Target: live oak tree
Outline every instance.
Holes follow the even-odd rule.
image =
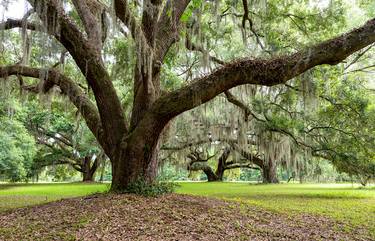
[[[171,157],[174,153],[172,152],[179,152],[175,159],[187,159],[187,163],[184,164],[189,172],[202,171],[207,177],[207,181],[223,181],[225,171],[240,168],[247,168],[263,171],[263,183],[274,183],[278,182],[276,176],[270,176],[265,162],[258,156],[252,154],[240,148],[237,144],[235,140],[223,140],[219,141],[217,140],[207,139],[196,142],[181,144],[178,146],[162,146],[161,148],[166,154],[165,160],[171,162]],[[213,168],[211,164],[212,160],[215,163]],[[215,152],[211,155],[209,151]],[[234,155],[238,153],[240,155]]]
[[[203,171],[209,181],[217,181],[222,180],[225,169],[242,168],[253,168],[262,169],[263,181],[269,183],[277,182],[276,168],[285,170],[292,176],[298,176],[301,180],[310,172],[309,168],[316,166],[315,170],[319,170],[318,165],[320,158],[327,159],[341,172],[366,180],[374,176],[372,156],[374,141],[371,132],[374,128],[370,108],[373,94],[365,88],[366,82],[363,75],[359,80],[359,75],[345,76],[337,73],[338,68],[324,68],[316,69],[300,78],[296,78],[289,84],[271,88],[258,87],[252,88],[248,91],[238,90],[226,93],[213,101],[182,115],[174,121],[168,131],[170,138],[162,147],[162,160],[168,160],[177,166],[181,163],[187,167],[189,171]],[[322,78],[322,74],[331,81],[328,83]],[[358,56],[362,56],[365,52],[358,52]],[[241,156],[233,156],[238,152]]]
[[[370,20],[360,27],[326,41],[299,50],[292,54],[266,58],[251,58],[235,59],[212,71],[207,72],[190,83],[178,89],[167,92],[161,88],[161,73],[165,59],[173,46],[180,40],[184,22],[180,20],[189,16],[198,1],[181,0],[177,1],[146,0],[139,6],[133,6],[130,1],[122,0],[111,1],[113,8],[114,21],[120,21],[134,40],[136,57],[133,81],[133,101],[130,119],[124,115],[124,110],[115,88],[102,54],[106,32],[105,15],[112,10],[95,0],[71,0],[78,17],[69,16],[61,0],[30,0],[29,2],[41,21],[28,22],[9,19],[1,25],[1,29],[26,28],[32,31],[41,31],[50,36],[60,43],[73,59],[84,76],[95,98],[94,103],[75,80],[54,68],[39,68],[17,64],[0,67],[0,77],[6,78],[12,75],[24,76],[40,79],[38,90],[45,93],[58,86],[62,94],[66,95],[77,108],[88,126],[112,162],[113,177],[112,190],[123,190],[133,181],[142,176],[151,182],[157,174],[159,145],[161,133],[172,119],[182,113],[209,101],[218,95],[236,86],[250,84],[270,86],[282,84],[316,66],[325,64],[336,65],[353,53],[375,42],[375,19]],[[247,7],[243,15],[243,26],[248,22],[252,26]]]
[[[49,166],[66,165],[70,166],[82,174],[82,181],[87,182],[94,181],[95,174],[99,167],[104,163],[105,157],[104,153],[100,149],[96,147],[96,143],[87,143],[87,138],[85,141],[85,137],[81,136],[78,143],[74,143],[73,136],[59,132],[55,132],[38,127],[34,130],[36,142],[41,146],[38,151],[38,155],[34,159],[32,169],[36,172],[40,171]]]
[[[83,181],[93,181],[96,172],[100,166],[104,164],[105,156],[103,152],[100,148],[95,138],[75,111],[68,111],[61,102],[56,97],[54,101],[45,99],[43,104],[35,100],[35,96],[30,96],[31,98],[24,102],[21,109],[17,110],[17,114],[23,117],[22,120],[23,124],[30,134],[34,137],[38,151],[33,160],[30,170],[34,177],[38,177],[40,173],[48,167],[55,167],[61,165],[67,165],[71,167],[82,174]]]
[[[75,170],[82,173],[82,182],[90,182],[94,181],[95,174],[104,159],[103,155],[89,154],[83,156],[79,156],[75,153],[72,153],[66,150],[59,148],[52,144],[47,142],[43,142],[46,147],[40,148],[38,153],[34,159],[32,169],[34,173],[41,171],[45,167],[54,167],[60,165],[67,165],[71,166]]]
[[[263,179],[263,183],[277,183],[279,182],[276,175],[276,163],[272,162],[266,162],[258,156],[250,153],[243,150],[239,150],[234,147],[237,145],[233,145],[230,147],[224,148],[221,153],[217,160],[216,166],[214,171],[211,167],[207,162],[213,157],[209,155],[205,157],[202,157],[200,152],[196,151],[196,150],[187,156],[190,160],[188,164],[188,171],[203,171],[207,177],[207,181],[223,181],[225,171],[240,168],[245,169],[252,169],[261,171]],[[229,158],[232,152],[232,157],[234,152],[239,152],[240,157],[233,156],[230,160]]]
[[[189,171],[203,171],[207,177],[207,181],[223,181],[225,171],[229,170],[242,168],[258,170],[262,173],[264,183],[278,183],[276,172],[277,163],[275,159],[270,160],[270,156],[265,153],[260,153],[259,148],[259,143],[253,139],[246,136],[234,134],[233,133],[239,133],[238,128],[229,126],[230,121],[226,121],[227,125],[221,123],[212,124],[206,127],[203,124],[204,120],[200,118],[200,121],[196,120],[194,125],[196,130],[193,135],[189,127],[185,128],[188,133],[184,134],[184,128],[176,128],[174,125],[181,126],[177,120],[168,132],[172,132],[170,140],[164,143],[161,148],[161,161],[168,162],[179,166],[183,165]],[[279,154],[278,158],[282,158],[284,154]],[[188,122],[185,118],[181,122]]]

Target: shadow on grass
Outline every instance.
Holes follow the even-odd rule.
[[[23,187],[27,187],[44,186],[57,186],[61,185],[66,184],[68,183],[4,183],[0,184],[0,190],[5,190],[13,188]]]
[[[4,184],[0,184],[0,190],[4,190],[13,188],[15,187],[19,187],[28,186],[31,184],[17,183],[8,183]]]
[[[78,181],[80,182],[69,182],[45,183],[0,183],[0,190],[3,190],[18,187],[23,187],[48,186],[56,186],[75,185],[93,185],[102,184],[106,184],[108,183],[98,182],[84,182]]]
[[[364,196],[345,195],[333,194],[313,194],[305,193],[303,194],[299,193],[293,194],[295,193],[255,193],[251,194],[247,194],[223,195],[217,194],[218,197],[231,198],[237,198],[246,200],[247,199],[254,199],[258,200],[260,199],[267,200],[288,199],[301,199],[312,200],[316,199],[317,200],[321,199],[326,200],[359,200],[368,198],[370,197]]]
[[[375,190],[375,186],[366,186],[366,187],[355,185],[354,186],[348,185],[343,186],[339,187],[332,187],[332,185],[337,185],[335,184],[329,184],[321,183],[323,184],[309,183],[305,184],[289,183],[266,183],[268,184],[260,183],[250,183],[247,185],[257,187],[257,188],[262,187],[266,187],[264,188],[270,187],[270,188],[278,186],[283,187],[294,190],[309,190],[313,191],[317,190],[322,191],[343,191],[364,190]]]

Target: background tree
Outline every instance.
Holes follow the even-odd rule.
[[[0,175],[3,180],[18,181],[26,181],[33,175],[32,170],[33,159],[36,152],[35,142],[33,137],[29,134],[22,121],[22,116],[17,112],[20,108],[18,102],[11,98],[7,99],[1,97],[0,112]]]
[[[51,111],[45,110],[34,104],[29,106],[26,116],[25,124],[34,137],[39,146],[38,153],[34,160],[33,165],[34,172],[41,172],[46,166],[65,165],[69,165],[82,174],[84,181],[94,181],[94,175],[100,165],[104,164],[105,155],[98,145],[94,137],[77,115],[77,113],[60,112],[61,104],[55,100],[51,109]]]

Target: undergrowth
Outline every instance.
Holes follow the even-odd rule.
[[[139,178],[133,182],[131,182],[123,192],[126,193],[131,193],[144,196],[151,197],[159,196],[165,194],[174,192],[178,185],[177,183],[164,181],[159,179],[151,183],[145,180],[145,178]]]

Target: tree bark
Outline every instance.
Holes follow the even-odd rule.
[[[99,156],[96,157],[93,163],[92,162],[92,156],[90,155],[88,156],[86,156],[82,161],[81,169],[83,176],[83,182],[90,182],[94,181],[94,177],[97,170],[99,166],[101,161],[101,157]]]
[[[271,159],[268,164],[262,166],[263,178],[263,183],[279,183],[279,181],[277,177],[277,167],[273,161]]]
[[[91,157],[86,156],[82,161],[82,166],[81,168],[83,176],[83,182],[92,182],[94,179],[94,174],[96,170],[92,170],[91,167]]]
[[[221,181],[222,181],[222,175],[221,178],[217,176],[209,166],[208,166],[204,168],[203,167],[203,172],[206,174],[208,182]]]
[[[226,162],[231,152],[231,150],[230,148],[226,148],[223,152],[221,156],[219,157],[218,164],[215,174],[215,175],[217,179],[216,181],[223,181],[223,178],[224,172],[226,169]]]
[[[135,76],[132,120],[128,123],[124,116],[123,109],[96,42],[92,40],[98,33],[98,24],[91,29],[92,17],[89,13],[80,12],[80,18],[84,22],[89,39],[65,11],[61,2],[56,0],[29,0],[40,18],[48,34],[56,38],[68,51],[85,77],[95,97],[96,106],[94,106],[89,97],[79,89],[78,85],[54,71],[48,71],[47,80],[60,87],[80,111],[86,122],[112,162],[113,175],[112,190],[123,190],[140,176],[151,182],[156,176],[158,161],[159,139],[163,129],[173,117],[207,102],[231,88],[246,84],[255,84],[269,86],[281,84],[318,65],[326,64],[335,65],[353,53],[375,42],[375,18],[369,21],[359,28],[337,37],[287,56],[270,59],[243,59],[231,62],[177,90],[172,91],[159,97],[159,69],[170,46],[179,39],[180,18],[191,0],[172,1],[168,1],[160,13],[160,1],[145,1],[149,7],[144,9],[142,21],[143,26],[140,26],[126,0],[114,0],[115,14],[129,29],[137,43],[141,45],[145,42],[143,57],[150,53],[154,54],[151,63],[152,72],[144,63],[138,62],[140,69],[146,69],[150,72],[139,73]],[[10,75],[23,75],[36,78],[43,78],[35,68],[28,68],[28,74],[20,65],[9,68],[0,66],[0,77],[6,77]],[[275,182],[276,169],[263,172]],[[4,29],[12,28],[19,23],[13,23],[13,27],[5,24]],[[27,29],[33,29],[32,25],[26,24]],[[75,1],[77,6],[81,1]]]
[[[121,144],[115,153],[110,158],[112,162],[112,184],[111,191],[121,191],[125,190],[129,183],[133,182],[140,178],[141,178],[148,182],[153,182],[157,176],[158,158],[160,136],[167,123],[162,120],[157,120],[151,113],[146,113],[131,134],[124,138]]]
[[[94,173],[89,170],[83,170],[83,180],[81,181],[86,182],[93,182],[94,180]]]
[[[221,160],[219,160],[217,168],[215,172],[215,177],[216,175],[217,179],[216,181],[223,181],[223,177],[225,169],[223,164],[219,161]]]

